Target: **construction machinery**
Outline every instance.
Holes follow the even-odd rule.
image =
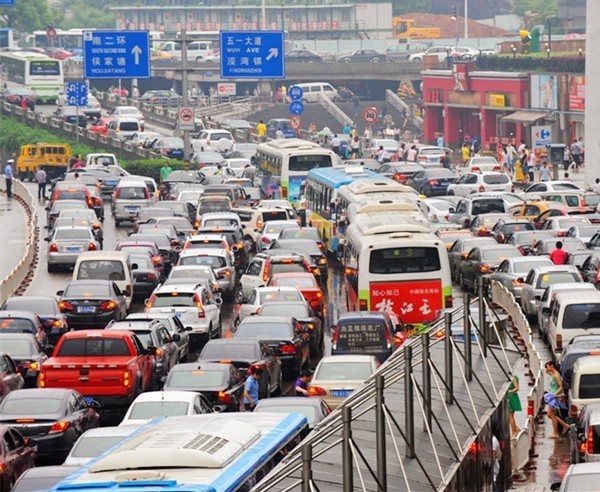
[[[393,27],[392,25],[393,37],[400,39],[426,39],[441,38],[441,29],[438,27],[433,27],[417,26],[414,19],[409,19],[398,17],[392,19]]]

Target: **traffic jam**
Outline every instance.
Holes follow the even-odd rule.
[[[35,293],[11,297],[0,308],[0,362],[3,374],[0,425],[5,451],[0,472],[2,490],[47,490],[109,450],[155,422],[157,418],[236,412],[252,423],[250,414],[301,413],[309,430],[328,416],[410,336],[419,333],[463,301],[460,289],[480,294],[491,279],[502,284],[514,295],[557,359],[568,397],[557,424],[580,423],[569,427],[573,461],[593,459],[600,448],[600,418],[592,410],[600,395],[595,382],[600,375],[600,359],[592,357],[600,348],[600,254],[600,215],[596,211],[600,195],[584,191],[570,181],[548,181],[517,192],[503,171],[480,169],[490,162],[471,162],[447,180],[438,158],[410,176],[413,165],[405,162],[343,161],[332,150],[302,139],[277,139],[258,144],[243,144],[249,161],[240,167],[237,156],[187,171],[172,170],[166,162],[160,180],[128,173],[111,154],[90,155],[82,166],[56,178],[39,210],[46,215],[36,282],[44,284]],[[508,189],[481,191],[487,183],[507,183]],[[463,339],[462,326],[453,324],[451,336]],[[61,285],[54,293],[47,286]]]

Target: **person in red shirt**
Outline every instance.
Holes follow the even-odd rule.
[[[561,241],[556,242],[556,249],[550,254],[550,258],[552,262],[556,265],[563,265],[567,262],[568,253],[563,250],[562,247],[563,245]]]

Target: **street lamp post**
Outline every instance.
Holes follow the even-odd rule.
[[[468,0],[464,0],[464,35],[465,39],[469,39],[468,28]]]

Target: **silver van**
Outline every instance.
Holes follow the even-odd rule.
[[[112,205],[112,213],[114,217],[116,226],[119,226],[122,221],[133,221],[137,216],[139,212],[142,208],[151,206],[154,202],[152,197],[145,182],[141,180],[122,180],[116,188],[113,196]]]
[[[305,103],[309,102],[311,103],[315,103],[319,101],[319,94],[323,93],[327,96],[333,101],[340,99],[338,92],[331,84],[323,82],[313,82],[311,83],[306,83],[296,84],[296,86],[301,88],[303,92],[302,98],[302,102]]]

